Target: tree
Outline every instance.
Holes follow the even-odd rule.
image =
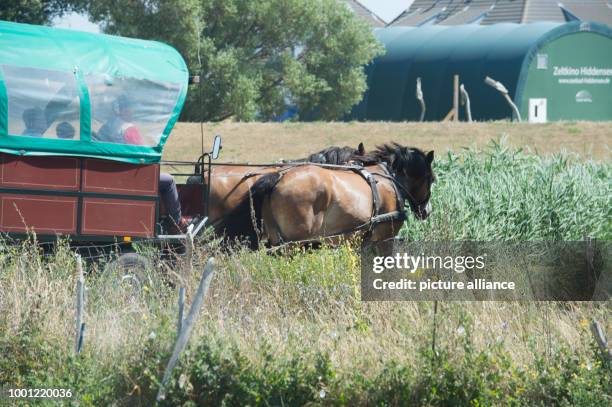
[[[343,3],[336,0],[167,0],[92,0],[85,2],[84,9],[92,21],[100,23],[106,33],[164,41],[176,47],[186,59],[192,74],[201,72],[202,84],[202,99],[200,107],[199,87],[193,86],[182,119],[222,120],[231,117],[241,120],[267,120],[284,111],[288,105],[296,105],[302,118],[329,120],[338,118],[349,112],[351,107],[359,102],[366,88],[364,66],[383,50],[366,24],[358,19]]]
[[[50,24],[54,17],[60,16],[69,10],[68,6],[68,2],[60,0],[2,0],[0,3],[0,20],[24,23],[37,24],[43,25]]]

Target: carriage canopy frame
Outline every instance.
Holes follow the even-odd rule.
[[[189,74],[185,61],[175,49],[168,45],[158,42],[0,21],[0,152],[19,155],[50,155],[92,157],[139,164],[158,163],[161,158],[163,147],[180,114],[186,98]]]

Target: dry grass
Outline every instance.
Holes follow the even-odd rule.
[[[224,257],[221,262],[225,270],[216,276],[207,308],[205,331],[214,330],[222,338],[231,338],[255,364],[262,363],[260,350],[266,343],[279,355],[289,355],[297,349],[315,350],[328,354],[336,369],[347,374],[357,371],[369,378],[378,375],[389,361],[395,361],[402,365],[414,366],[419,353],[431,345],[434,313],[434,302],[361,302],[354,286],[346,286],[347,290],[341,295],[336,289],[344,285],[337,280],[338,287],[320,288],[300,280],[316,281],[309,269],[309,261],[302,259],[288,260],[285,267],[297,271],[290,281],[261,278],[243,267],[247,257],[257,258],[256,262],[267,262],[260,258],[261,253],[243,253],[239,256]],[[457,360],[462,358],[461,344],[468,334],[475,349],[484,349],[499,342],[518,365],[528,366],[535,354],[529,351],[531,345],[537,353],[546,354],[552,347],[562,344],[581,352],[586,352],[584,337],[588,332],[588,322],[592,316],[609,324],[605,310],[597,304],[579,303],[560,305],[551,303],[469,302],[453,303],[438,303],[436,343],[441,348],[454,349]],[[359,254],[345,247],[339,253],[331,251],[320,254],[328,259],[330,279],[338,278],[338,274],[345,273],[346,282],[352,280],[359,281],[359,268],[340,267],[352,256],[358,262]],[[334,256],[339,264],[332,265]]]
[[[612,122],[581,122],[553,123],[537,125],[506,122],[462,123],[405,123],[373,122],[325,123],[244,123],[224,122],[216,124],[204,123],[205,149],[209,149],[215,134],[222,134],[223,141],[222,161],[263,163],[302,157],[309,153],[320,150],[331,145],[346,145],[355,146],[363,140],[367,150],[383,142],[394,141],[428,150],[433,148],[437,153],[473,146],[484,146],[492,139],[506,138],[510,146],[528,148],[545,154],[565,151],[579,153],[582,157],[609,161],[612,144]],[[200,152],[200,125],[196,123],[179,123],[174,129],[165,149],[164,158],[171,160],[196,160]]]
[[[335,372],[342,378],[359,375],[372,380],[392,361],[412,369],[432,341],[433,302],[361,302],[359,296],[360,258],[358,250],[350,244],[289,256],[271,256],[262,251],[220,251],[215,242],[205,241],[199,244],[193,272],[183,276],[189,303],[196,289],[203,265],[210,254],[217,257],[218,267],[191,342],[204,343],[218,338],[237,347],[256,366],[265,370],[266,360],[260,349],[268,347],[280,358],[298,353],[320,352],[329,356]],[[226,123],[206,126],[207,144],[216,132],[224,135],[223,159],[229,161],[265,161],[298,157],[329,145],[366,143],[366,147],[389,140],[442,151],[475,144],[480,146],[506,133],[508,144],[529,147],[548,154],[565,150],[601,160],[609,160],[611,137],[606,133],[609,124],[586,123],[527,126],[500,122],[477,124],[372,124],[366,123],[296,124],[246,124]],[[573,349],[574,355],[587,355],[592,344],[588,326],[590,318],[600,319],[608,333],[612,331],[609,303],[439,303],[436,346],[451,350],[451,363],[461,364],[466,340],[476,349],[489,349],[499,344],[515,363],[529,372],[535,356],[552,354],[551,348],[561,346]],[[166,263],[146,271],[141,277],[145,288],[135,294],[130,288],[117,285],[117,276],[93,272],[87,277],[88,293],[85,320],[87,327],[85,354],[94,358],[100,367],[108,367],[135,387],[143,384],[129,375],[135,361],[142,356],[142,345],[155,335],[164,340],[162,347],[169,347],[173,336],[177,296],[178,269]],[[0,249],[0,338],[20,338],[28,335],[43,338],[69,355],[73,346],[75,265],[73,256],[65,246],[49,259],[43,261],[32,245]],[[166,150],[166,159],[195,159],[199,150],[199,129],[197,124],[179,124]]]
[[[431,345],[434,312],[432,302],[361,302],[359,298],[359,251],[348,244],[335,249],[327,248],[315,253],[286,257],[276,257],[240,249],[230,255],[207,246],[196,253],[194,272],[183,274],[189,303],[196,290],[203,265],[210,254],[216,255],[218,267],[192,339],[193,344],[214,336],[235,345],[256,367],[265,364],[260,350],[268,345],[280,359],[296,353],[296,349],[326,353],[338,373],[349,375],[359,372],[367,378],[375,378],[390,361],[412,367],[422,351]],[[536,353],[545,354],[553,347],[562,344],[581,354],[588,351],[588,322],[592,316],[607,324],[606,329],[610,330],[609,314],[604,307],[593,303],[556,304],[550,303],[439,303],[436,341],[438,347],[456,350],[452,359],[460,361],[466,334],[475,349],[484,349],[499,343],[518,365],[527,367]],[[139,354],[138,348],[153,334],[159,335],[160,320],[175,321],[177,290],[167,283],[177,280],[178,276],[162,268],[154,268],[142,274],[144,290],[136,294],[128,287],[119,286],[116,279],[95,273],[87,277],[88,295],[85,318],[88,328],[84,352],[99,359],[101,364],[115,364],[118,371],[129,370],[130,360]],[[26,252],[9,263],[0,284],[2,292],[0,325],[6,335],[17,336],[31,330],[70,354],[73,343],[73,325],[75,262],[65,249],[48,262],[42,261],[33,251]]]

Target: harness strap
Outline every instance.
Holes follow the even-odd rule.
[[[406,212],[403,210],[399,211],[395,211],[389,212],[372,217],[370,221],[373,226],[379,223],[383,223],[393,221],[397,221],[402,222],[407,219]]]
[[[394,189],[396,200],[396,204],[399,212],[402,214],[403,220],[407,220],[407,216],[405,212],[404,203],[404,197],[401,190],[399,189],[396,181],[388,167],[387,163],[383,161],[382,166],[384,172],[385,172],[386,176],[390,178],[391,184]]]
[[[377,186],[377,182],[373,175],[369,171],[362,167],[354,168],[353,171],[357,173],[363,177],[369,185],[371,189],[372,193],[374,209],[374,213],[373,216],[377,216],[380,212],[381,204],[381,199],[378,190]]]

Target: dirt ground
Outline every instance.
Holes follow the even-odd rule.
[[[527,148],[541,153],[574,152],[587,159],[610,160],[612,141],[612,122],[574,122],[541,124],[537,125],[506,122],[460,123],[390,123],[386,122],[312,123],[246,123],[225,122],[204,124],[204,147],[209,150],[214,134],[220,134],[224,142],[220,161],[261,163],[298,158],[332,145],[344,145],[357,146],[362,140],[368,150],[378,144],[391,141],[428,150],[433,149],[439,154],[464,147],[485,146],[493,140],[505,139],[509,145]],[[172,132],[165,149],[164,160],[196,160],[201,150],[200,123],[179,123]]]

